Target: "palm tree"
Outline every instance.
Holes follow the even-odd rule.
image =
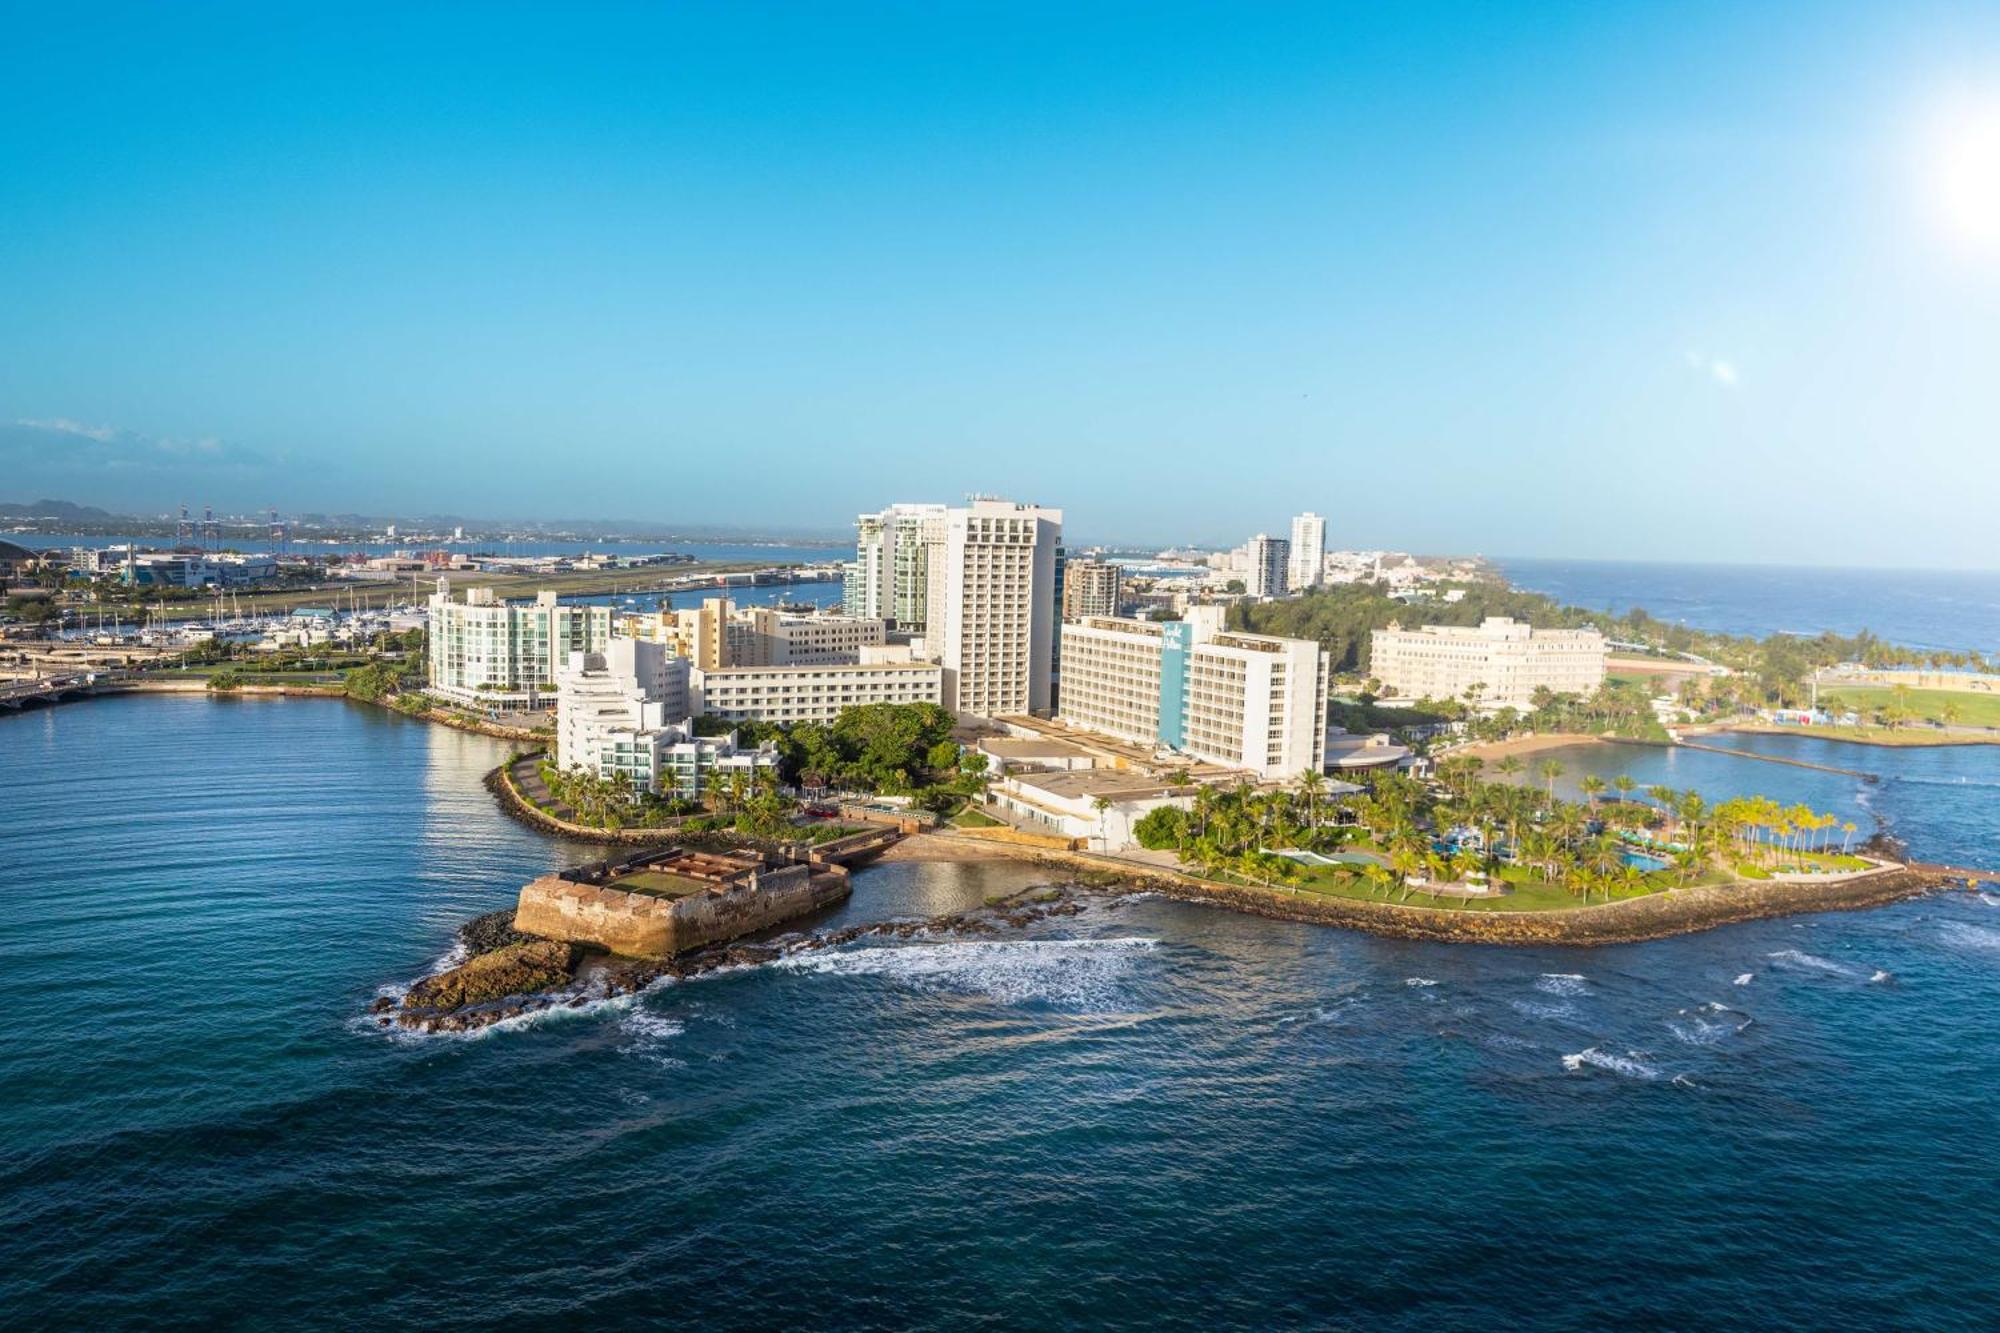
[[[1496,763],[1496,770],[1506,778],[1510,779],[1525,769],[1525,762],[1518,755],[1508,754],[1499,759]]]
[[[1537,766],[1538,773],[1546,781],[1549,800],[1552,806],[1555,800],[1554,786],[1557,779],[1562,776],[1565,770],[1561,763],[1553,759],[1544,759]]]
[[[1113,802],[1105,795],[1099,795],[1092,799],[1092,806],[1099,818],[1099,835],[1100,851],[1108,852],[1108,833],[1106,827],[1108,812],[1112,807]]]
[[[1300,795],[1306,803],[1308,827],[1316,830],[1318,826],[1317,805],[1326,788],[1326,780],[1324,774],[1315,769],[1303,770],[1295,781]]]
[[[1613,781],[1612,785],[1619,795],[1621,801],[1628,800],[1632,792],[1637,786],[1636,780],[1627,774],[1619,774]]]
[[[1607,786],[1603,778],[1595,774],[1588,774],[1579,782],[1579,788],[1589,800],[1592,811],[1595,812],[1600,798]]]
[[[1858,830],[1853,822],[1844,822],[1841,826],[1843,833],[1843,855],[1850,854],[1852,836]]]

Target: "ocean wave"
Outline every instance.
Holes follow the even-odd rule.
[[[635,1007],[620,1020],[619,1029],[632,1039],[620,1049],[620,1053],[640,1057],[670,1068],[685,1068],[684,1061],[660,1054],[660,1048],[684,1034],[686,1030],[684,1022]]]
[[[1425,988],[1434,987],[1440,984],[1437,980],[1421,977],[1410,977],[1405,979],[1404,986],[1414,988]]]
[[[1983,952],[2000,952],[2000,930],[1971,923],[1954,921],[1943,923],[1939,929],[1940,935],[1950,944]]]
[[[1717,1002],[1710,1002],[1692,1010],[1682,1010],[1665,1024],[1671,1033],[1684,1044],[1699,1046],[1715,1045],[1728,1036],[1743,1032],[1754,1020],[1738,1011]]]
[[[1732,984],[1739,987],[1750,985],[1754,977],[1754,973],[1750,972],[1745,972],[1738,975],[1734,980]]]
[[[1562,996],[1580,996],[1588,993],[1585,977],[1581,974],[1566,974],[1546,973],[1541,975],[1534,984],[1535,989],[1544,993]]]
[[[1796,949],[1785,949],[1770,953],[1766,956],[1780,965],[1798,971],[1813,972],[1829,975],[1851,977],[1857,975],[1852,968],[1825,958]]]
[[[964,941],[909,945],[882,945],[794,955],[774,961],[773,967],[801,973],[875,977],[917,989],[983,996],[1006,1003],[1036,1002],[1077,1007],[1095,1007],[1111,1002],[1137,958],[1156,946],[1156,940],[1139,936],[1101,939]]]
[[[1560,1057],[1565,1071],[1577,1072],[1586,1067],[1592,1067],[1642,1081],[1656,1081],[1661,1075],[1657,1068],[1644,1062],[1636,1051],[1621,1056],[1593,1046],[1579,1052]]]
[[[1515,999],[1508,1002],[1513,1009],[1527,1017],[1549,1020],[1571,1020],[1578,1017],[1578,1012],[1574,1006],[1567,1003],[1552,1003],[1521,999]]]

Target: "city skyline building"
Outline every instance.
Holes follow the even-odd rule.
[[[982,497],[945,511],[941,521],[942,540],[932,548],[928,565],[926,649],[944,666],[944,706],[957,713],[984,717],[1047,712],[1052,705],[1059,619],[1058,551],[1061,544],[1062,510]]]
[[[1266,598],[1283,596],[1288,590],[1287,578],[1291,552],[1290,541],[1259,532],[1244,547],[1247,562],[1245,582],[1246,591],[1253,597]]]
[[[1292,518],[1288,573],[1288,591],[1297,592],[1321,586],[1324,574],[1325,538],[1325,518],[1309,511]]]

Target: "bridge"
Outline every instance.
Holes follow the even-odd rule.
[[[95,693],[98,685],[98,673],[74,673],[17,679],[0,682],[0,708],[17,711],[29,705],[54,703]]]

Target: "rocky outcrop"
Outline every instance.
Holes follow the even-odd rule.
[[[514,928],[515,911],[512,906],[471,919],[459,928],[458,939],[469,957],[490,953],[508,946],[528,942],[535,938]]]
[[[573,944],[551,940],[531,940],[483,953],[454,968],[419,981],[405,995],[397,1021],[404,1027],[424,1030],[475,1027],[508,1015],[500,1012],[510,1000],[539,995],[567,985],[573,980],[579,955]]]

